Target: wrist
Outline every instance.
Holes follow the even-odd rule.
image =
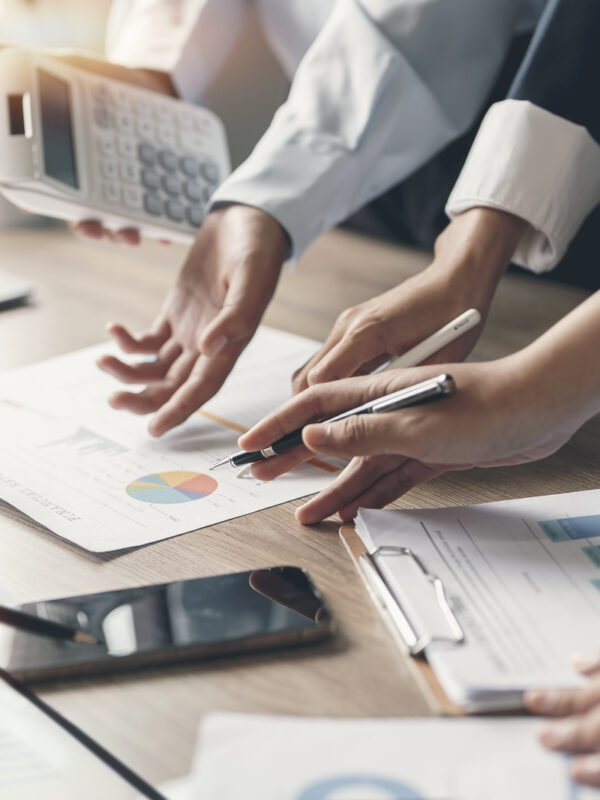
[[[437,272],[451,280],[453,285],[462,285],[475,300],[480,298],[489,302],[501,277],[505,271],[522,236],[527,227],[527,223],[519,217],[499,210],[478,207],[466,211],[454,218],[437,239],[434,248],[435,258],[431,266]]]

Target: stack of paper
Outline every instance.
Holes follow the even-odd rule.
[[[577,686],[583,681],[573,670],[569,658],[574,652],[600,651],[600,490],[444,509],[399,511],[360,509],[355,527],[370,553],[382,546],[409,547],[428,571],[441,578],[449,604],[465,635],[463,644],[431,643],[424,652],[450,699],[472,711],[520,706],[523,689],[535,687]],[[401,573],[402,559],[385,557],[388,583],[402,607],[410,606],[411,597]],[[412,612],[426,629],[432,608],[413,608]]]
[[[597,800],[599,793],[577,787],[570,779],[568,759],[545,750],[535,740],[539,722],[506,720],[336,720],[232,714],[210,715],[200,727],[195,761],[189,779],[161,790],[172,800],[364,800],[568,800]]]

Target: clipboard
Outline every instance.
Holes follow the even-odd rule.
[[[426,694],[429,702],[435,712],[453,716],[465,716],[467,712],[448,698],[424,656],[424,651],[428,644],[437,641],[443,641],[459,646],[464,640],[464,634],[446,599],[442,582],[438,577],[427,572],[416,555],[409,548],[393,547],[380,548],[371,555],[368,551],[351,523],[339,528],[339,534],[366,588],[392,637],[403,654],[410,656],[409,662],[413,673]],[[381,559],[402,558],[409,559],[422,575],[422,580],[429,585],[439,609],[439,614],[445,619],[450,635],[444,636],[425,630],[412,619],[410,613],[400,602],[381,569]]]

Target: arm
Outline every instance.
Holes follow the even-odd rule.
[[[596,293],[527,348],[494,362],[423,367],[349,379],[311,387],[277,410],[240,439],[240,446],[247,450],[261,449],[288,431],[444,371],[455,376],[456,394],[435,404],[374,416],[352,417],[338,423],[308,425],[304,432],[304,448],[253,466],[253,475],[266,480],[290,469],[313,452],[355,457],[334,483],[298,511],[299,520],[312,523],[339,510],[344,521],[353,518],[358,506],[377,507],[387,504],[414,486],[445,471],[472,467],[516,464],[545,457],[563,445],[580,425],[600,410],[600,371],[597,367],[597,350],[600,339],[600,292]]]

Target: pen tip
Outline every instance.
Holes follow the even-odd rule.
[[[73,640],[80,643],[93,644],[100,644],[99,640],[89,634],[82,631],[78,631],[73,635]]]
[[[222,459],[209,467],[209,471],[210,471],[225,464],[229,462],[229,457],[225,457],[227,458]]]

